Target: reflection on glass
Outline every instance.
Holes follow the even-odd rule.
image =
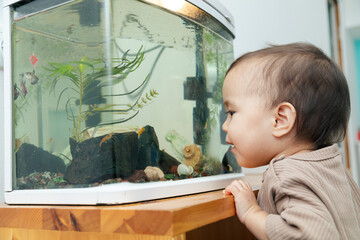
[[[57,6],[37,12],[31,12],[31,3],[20,7],[22,13],[14,14],[13,25],[13,60],[14,152],[16,172],[15,189],[62,188],[97,186],[106,183],[168,181],[202,177],[241,171],[231,154],[227,154],[228,147],[224,143],[221,133],[222,100],[221,95],[223,77],[233,58],[232,43],[206,27],[164,10],[137,0],[95,1],[65,1]]]

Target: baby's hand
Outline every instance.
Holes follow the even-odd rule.
[[[225,188],[224,193],[228,195],[232,194],[234,197],[236,212],[239,218],[242,223],[245,223],[245,219],[246,217],[250,212],[257,211],[261,210],[256,200],[255,196],[251,187],[250,184],[241,180],[234,180],[230,185]]]

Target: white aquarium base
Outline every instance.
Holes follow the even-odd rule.
[[[146,183],[131,183],[127,182],[104,185],[95,187],[83,188],[50,189],[22,190],[14,190],[9,192],[5,192],[5,203],[10,204],[46,204],[69,205],[103,205],[120,204],[144,201],[172,197],[216,190],[224,188],[234,180],[244,176],[242,173],[230,173],[226,174],[173,181],[165,181]]]

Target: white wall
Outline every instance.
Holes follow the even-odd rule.
[[[282,44],[299,41],[307,41],[323,49],[326,53],[330,53],[330,45],[327,6],[327,0],[218,0],[233,14],[235,21],[235,30],[236,38],[234,43],[235,47],[235,57],[236,57],[246,52],[265,47],[269,44]]]
[[[340,28],[343,58],[343,68],[350,87],[350,93],[352,106],[351,107],[351,118],[350,118],[348,135],[349,139],[350,163],[352,174],[357,183],[360,184],[360,165],[359,161],[360,157],[360,144],[357,138],[357,132],[360,128],[359,123],[360,112],[358,104],[359,93],[358,90],[357,73],[354,52],[354,39],[360,39],[360,0],[347,0],[345,1],[339,1],[340,17]]]
[[[234,43],[234,49],[236,58],[244,53],[266,47],[269,44],[284,44],[293,42],[304,41],[309,42],[320,48],[328,54],[330,54],[330,36],[329,29],[327,0],[218,0],[234,15],[235,25],[235,31],[236,37]],[[257,169],[244,169],[244,173],[257,172],[261,172],[266,168],[262,167]]]

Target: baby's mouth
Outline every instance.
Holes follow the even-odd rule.
[[[234,148],[234,145],[228,142],[227,143],[229,146],[228,150],[230,151],[231,150]]]
[[[228,149],[228,151],[233,152],[231,153],[235,153],[233,151],[235,150],[235,146],[232,144],[231,143]]]

